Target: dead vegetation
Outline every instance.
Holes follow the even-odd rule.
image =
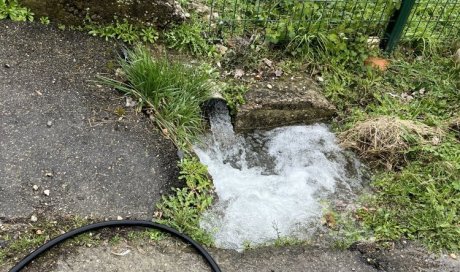
[[[452,118],[449,123],[449,129],[457,133],[457,138],[459,138],[460,140],[460,116],[458,116],[453,118]]]
[[[345,148],[351,149],[355,151],[364,159],[371,163],[391,169],[404,164],[405,160],[405,156],[412,146],[420,143],[438,145],[443,134],[442,130],[430,127],[424,124],[408,120],[402,120],[397,117],[385,116],[380,116],[357,123],[353,128],[343,132],[339,135],[340,144]]]

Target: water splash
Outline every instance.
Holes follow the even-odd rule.
[[[202,162],[207,165],[215,184],[218,201],[202,218],[201,226],[213,234],[217,247],[241,250],[245,243],[258,244],[266,243],[281,237],[294,237],[305,239],[317,229],[322,215],[322,199],[353,199],[355,189],[360,188],[361,180],[358,161],[343,152],[336,143],[334,134],[323,123],[309,126],[295,126],[278,128],[265,132],[257,132],[243,137],[234,133],[226,106],[218,102],[210,116],[211,133],[198,145],[193,148]]]

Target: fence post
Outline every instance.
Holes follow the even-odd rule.
[[[416,1],[414,0],[402,0],[400,9],[396,10],[393,14],[390,19],[384,35],[381,46],[387,53],[391,53],[395,48],[401,37],[405,26],[407,22]]]

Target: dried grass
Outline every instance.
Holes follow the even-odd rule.
[[[460,116],[458,116],[453,118],[452,118],[449,123],[449,128],[455,131],[460,133]]]
[[[357,152],[361,157],[370,162],[385,166],[389,169],[391,169],[398,165],[404,164],[405,160],[405,155],[409,150],[411,146],[422,143],[439,144],[443,132],[439,129],[433,128],[423,124],[408,120],[403,120],[396,117],[383,116],[378,117],[359,122],[352,128],[340,134],[338,138],[342,147],[351,149]]]

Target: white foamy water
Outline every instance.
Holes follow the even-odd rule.
[[[353,197],[353,189],[359,188],[361,181],[358,162],[343,152],[336,143],[334,134],[323,123],[309,126],[295,126],[278,128],[267,132],[258,132],[244,137],[234,134],[226,108],[223,104],[218,105],[210,117],[212,133],[205,138],[202,144],[194,148],[201,161],[208,166],[209,173],[212,175],[219,201],[203,216],[201,226],[213,234],[217,247],[241,250],[248,241],[251,245],[267,243],[281,237],[288,237],[306,238],[316,230],[319,224],[323,208],[321,204],[325,199],[349,199]]]

